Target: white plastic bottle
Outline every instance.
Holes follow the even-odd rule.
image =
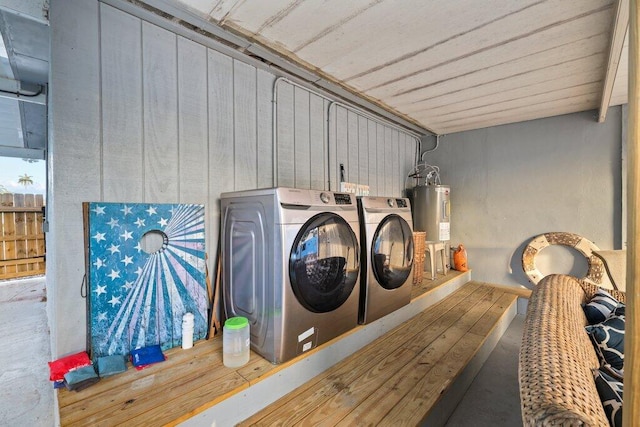
[[[223,363],[226,367],[233,368],[239,367],[244,365],[249,361],[250,355],[250,331],[248,319],[244,317],[231,317],[225,321],[223,329]]]
[[[183,315],[182,326],[182,349],[189,349],[193,347],[194,325],[194,317],[193,313],[186,313]]]

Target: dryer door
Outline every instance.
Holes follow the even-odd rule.
[[[411,228],[405,220],[397,215],[393,214],[384,218],[380,223],[373,237],[371,248],[371,263],[373,272],[378,283],[385,289],[395,289],[403,285],[410,275],[413,262],[413,234]]]
[[[304,224],[296,236],[292,248],[289,263],[289,272],[291,284],[294,293],[299,302],[307,309],[313,312],[320,313],[332,311],[341,306],[348,298],[353,290],[359,276],[359,247],[357,239],[350,225],[341,217],[333,213],[322,213],[313,217]]]

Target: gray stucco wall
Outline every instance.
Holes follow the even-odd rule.
[[[502,284],[531,286],[521,268],[521,258],[524,247],[535,236],[546,232],[561,231],[576,233],[592,241],[601,249],[617,249],[621,247],[621,107],[609,109],[606,122],[601,124],[595,121],[593,111],[555,117],[441,136],[439,149],[424,155],[425,162],[440,167],[442,184],[451,185],[452,223],[451,228],[452,246],[462,242],[467,250],[473,279]],[[535,259],[542,273],[586,271],[586,262],[572,249],[547,248]],[[434,139],[430,137],[423,145],[424,151],[434,147]]]

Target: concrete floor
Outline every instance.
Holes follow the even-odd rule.
[[[47,363],[50,359],[49,330],[47,324],[44,277],[37,278],[15,281],[0,281],[0,340],[4,343],[0,347],[0,426],[20,426],[45,427],[54,425],[54,392],[48,379],[49,372]],[[524,315],[517,315],[480,371],[447,423],[446,427],[471,426],[475,427],[490,426],[522,426],[520,408],[517,365]]]
[[[50,359],[50,348],[49,331],[46,313],[45,277],[9,281],[0,281],[0,359],[0,426],[30,426],[37,427],[54,425],[54,393],[49,378],[49,371],[47,363]]]
[[[445,427],[474,426],[472,427],[522,426],[518,377],[518,357],[524,322],[524,315],[517,315],[513,320],[465,394],[462,400],[446,423]]]

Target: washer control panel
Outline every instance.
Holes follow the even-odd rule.
[[[321,193],[320,194],[320,199],[322,203],[326,204],[330,202],[331,200],[330,194],[323,192]]]
[[[334,196],[336,205],[352,205],[353,203],[352,199],[350,194],[346,193],[334,193]]]

